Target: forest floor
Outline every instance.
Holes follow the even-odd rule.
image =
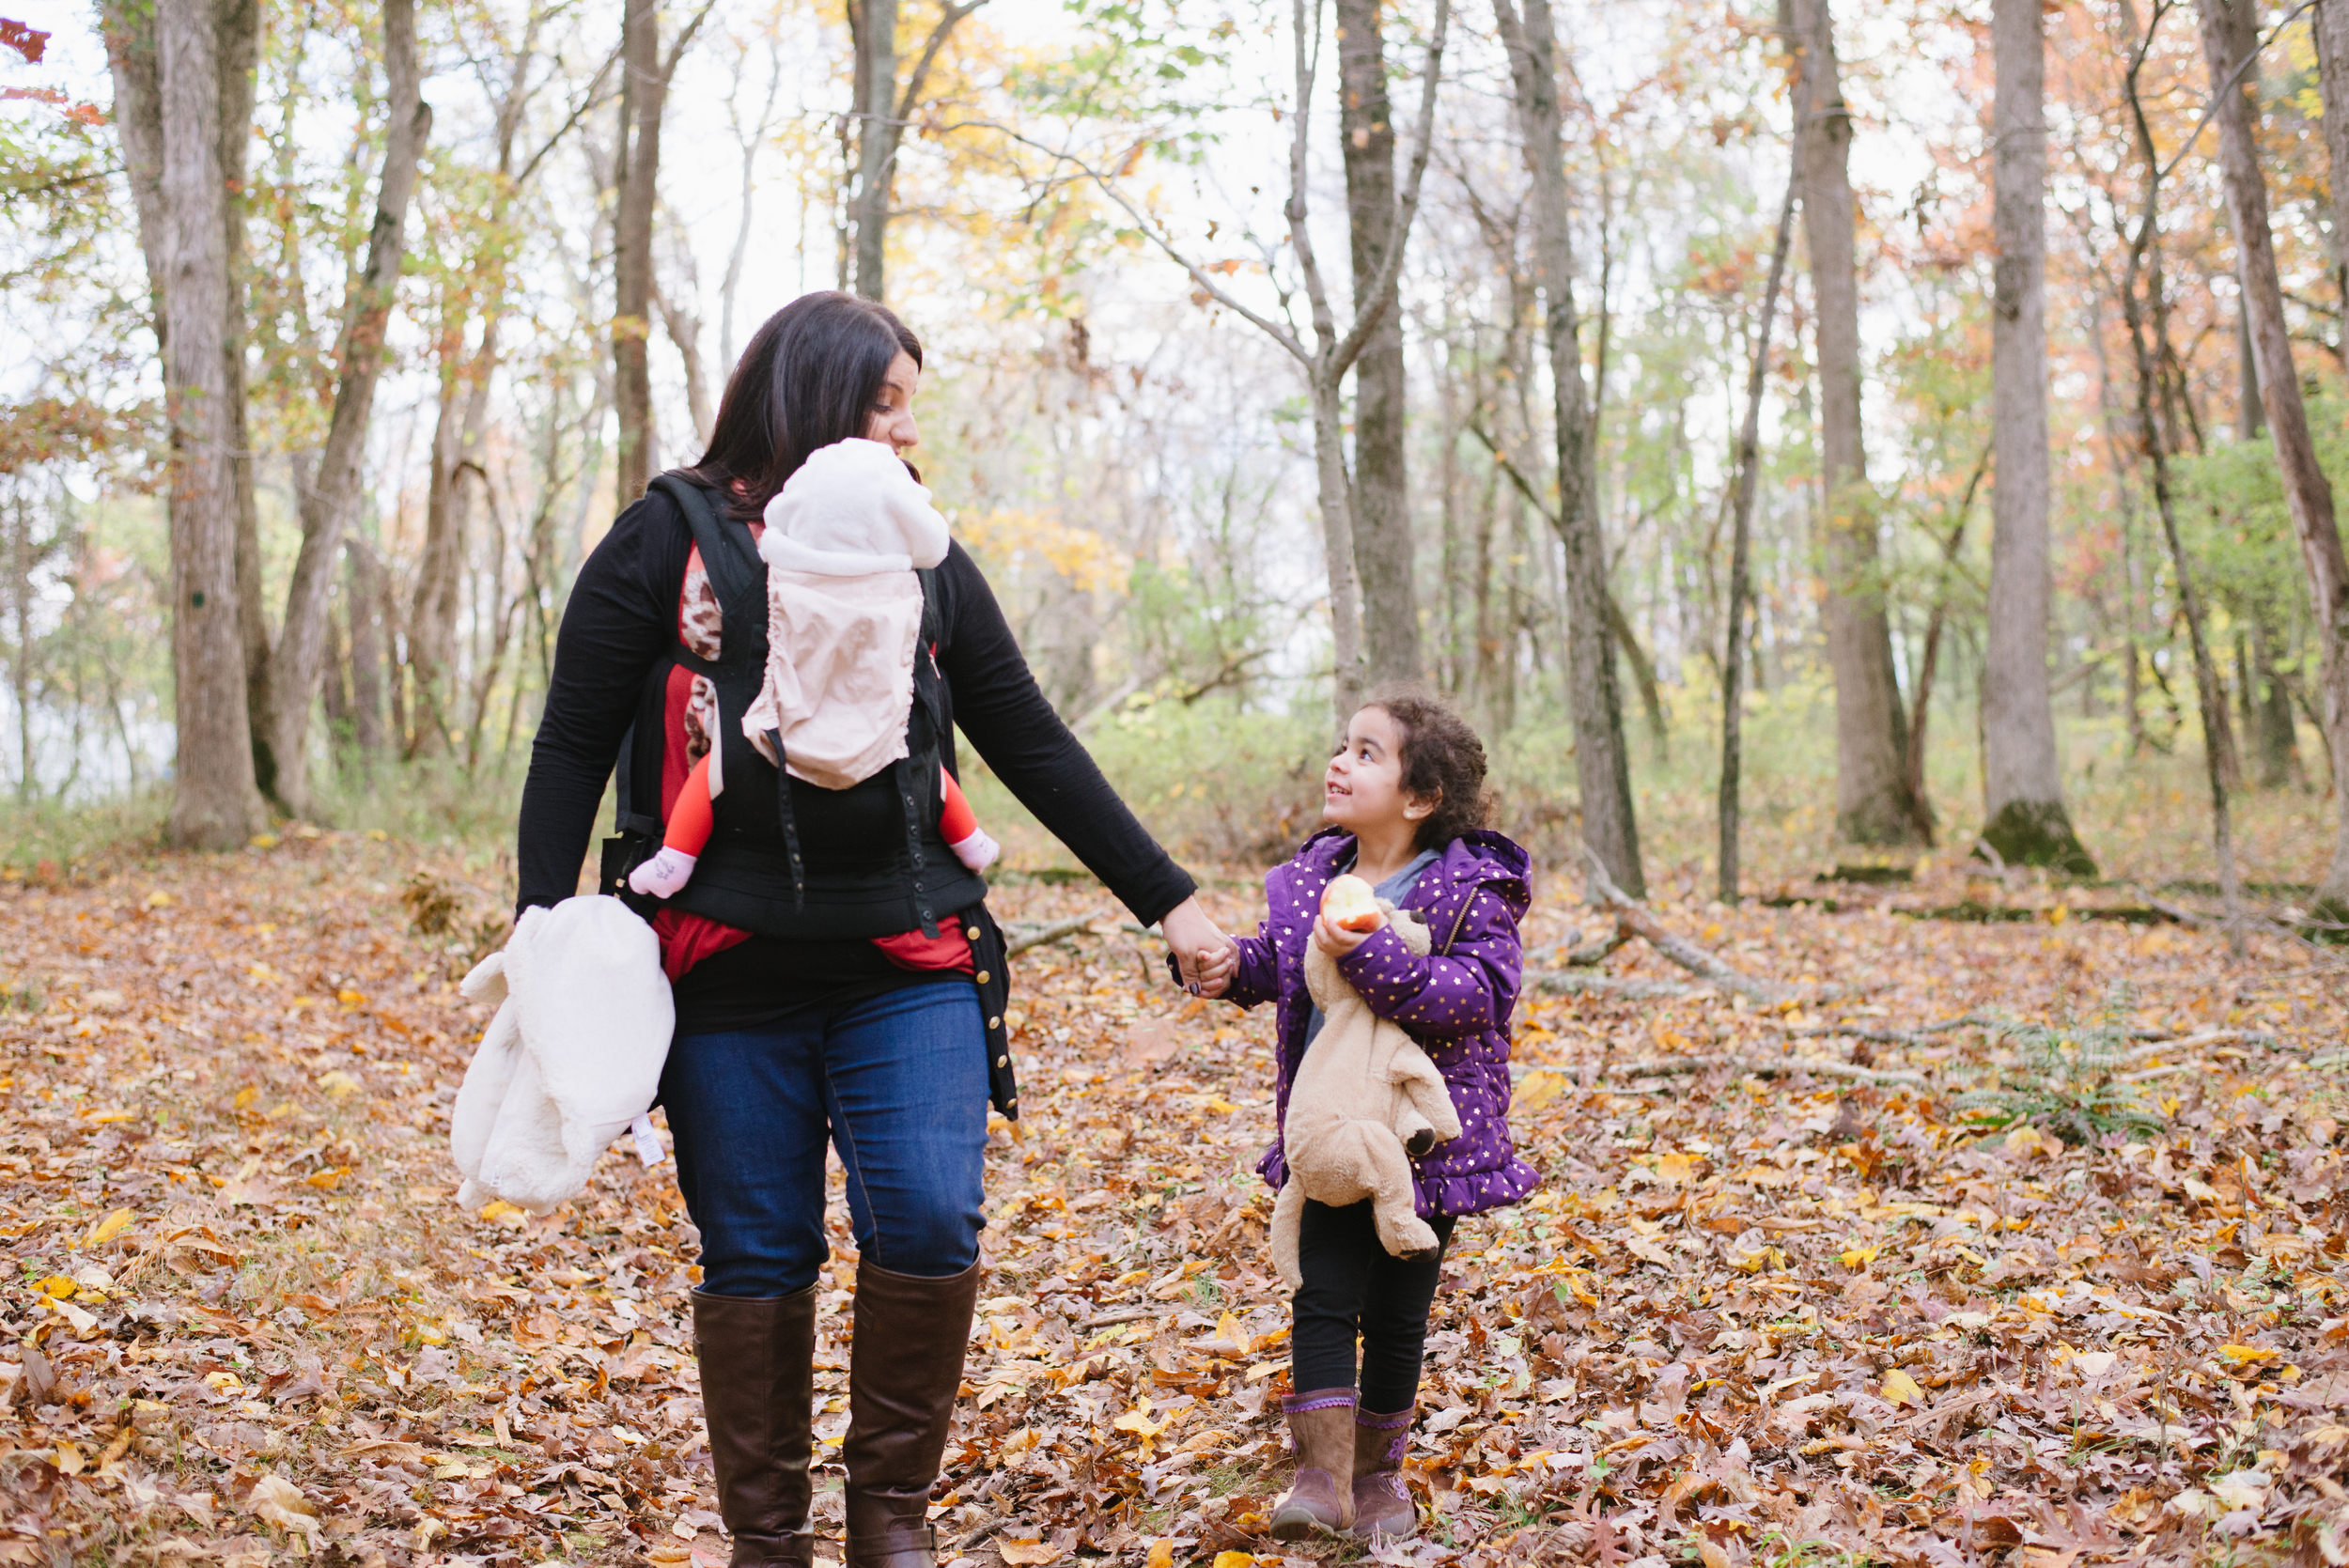
[[[1517,1139],[1548,1180],[1525,1206],[1463,1223],[1447,1263],[1408,1473],[1426,1529],[1386,1561],[1803,1568],[1833,1562],[2064,1568],[2126,1560],[2349,1564],[2349,1279],[2341,1157],[2349,988],[2341,961],[2268,933],[2236,964],[2208,927],[2094,918],[2127,895],[1941,872],[1905,888],[1802,888],[1797,907],[1657,900],[1659,923],[1786,991],[1754,998],[1703,985],[1643,940],[1530,995],[1517,1018]],[[0,1303],[0,1563],[723,1563],[686,1312],[694,1255],[671,1171],[614,1149],[585,1197],[550,1217],[455,1207],[446,1112],[485,1016],[453,984],[502,929],[504,886],[441,855],[362,835],[303,831],[219,858],[117,851],[58,879],[0,882],[0,1234],[15,1258]],[[1024,1118],[992,1127],[983,1301],[937,1524],[970,1563],[1282,1561],[1261,1525],[1284,1483],[1285,1307],[1265,1255],[1268,1199],[1252,1172],[1270,1124],[1269,1019],[1188,999],[1162,983],[1155,944],[1111,920],[1016,962]],[[837,1452],[853,1256],[838,1212],[819,1354],[820,1436]],[[1537,966],[1604,924],[1553,875],[1528,926]],[[999,912],[1031,924],[1107,907],[1090,884],[1007,878]],[[1987,1129],[1962,1094],[2002,1084],[2035,1122]],[[1237,875],[1207,894],[1229,925],[1252,924],[1258,892]],[[2022,908],[1987,922],[1901,910]],[[1287,1555],[1328,1563],[1362,1555],[1335,1545]],[[837,1470],[817,1516],[837,1537]]]

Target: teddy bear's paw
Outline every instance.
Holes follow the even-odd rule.
[[[1382,1242],[1391,1255],[1407,1259],[1432,1252],[1439,1247],[1438,1238],[1430,1226],[1414,1215],[1390,1227],[1383,1227]]]

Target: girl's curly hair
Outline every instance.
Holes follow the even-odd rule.
[[[1449,704],[1421,685],[1404,684],[1378,689],[1363,704],[1386,712],[1403,732],[1400,785],[1412,795],[1438,802],[1433,813],[1420,823],[1415,844],[1422,849],[1440,847],[1486,823],[1492,805],[1484,786],[1488,768],[1485,749],[1472,728]]]

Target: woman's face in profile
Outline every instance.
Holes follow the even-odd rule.
[[[887,442],[899,455],[918,442],[918,432],[911,408],[920,372],[915,361],[908,354],[900,352],[888,370],[865,433],[866,439]]]

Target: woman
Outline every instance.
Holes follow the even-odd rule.
[[[976,1296],[988,1102],[1018,1113],[1003,1031],[1003,952],[976,879],[939,837],[938,780],[957,723],[1001,779],[1146,924],[1159,924],[1189,983],[1227,940],[1196,905],[1194,883],[1144,831],[1041,694],[980,571],[958,544],[923,581],[926,602],[906,758],[854,787],[832,792],[784,776],[740,733],[766,659],[764,593],[754,520],[811,452],[855,436],[911,447],[922,347],[889,310],[842,293],[796,300],[760,328],[730,380],[702,463],[657,480],[584,562],[567,608],[521,811],[521,905],[550,904],[572,893],[605,782],[618,761],[622,838],[605,846],[608,889],[654,846],[690,768],[708,754],[717,825],[691,882],[653,916],[677,999],[677,1031],[661,1082],[684,1196],[701,1236],[703,1278],[692,1310],[713,1464],[735,1565],[813,1562],[810,1461],[817,1274],[830,1252],[823,1223],[826,1141],[841,1156],[859,1254],[845,1468],[848,1568],[912,1568],[937,1561],[926,1511],[945,1442]]]

